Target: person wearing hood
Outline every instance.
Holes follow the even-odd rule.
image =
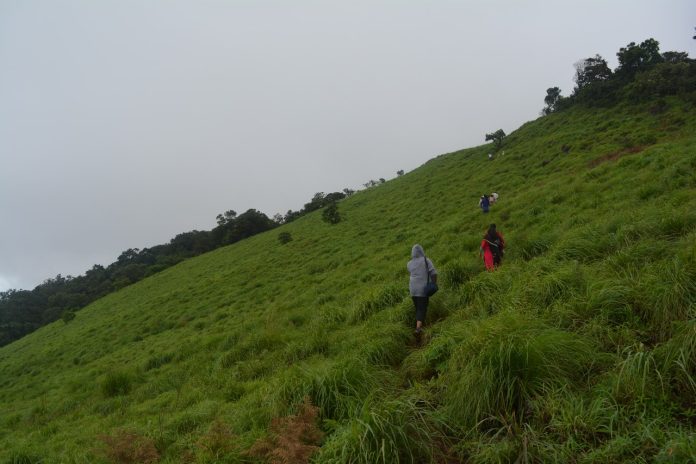
[[[416,335],[421,335],[423,324],[425,320],[429,299],[425,289],[429,281],[436,284],[437,280],[437,272],[431,260],[427,258],[421,245],[417,244],[413,246],[411,254],[412,258],[407,264],[407,268],[410,274],[409,288],[416,312]]]

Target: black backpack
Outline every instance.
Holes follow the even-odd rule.
[[[500,238],[498,237],[492,242],[488,242],[490,246],[493,257],[498,261],[502,258],[504,252],[503,249],[504,247],[502,242]]]

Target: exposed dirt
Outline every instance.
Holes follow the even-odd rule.
[[[608,153],[597,158],[593,160],[589,163],[589,167],[593,168],[605,162],[610,161],[614,161],[624,156],[637,153],[643,151],[646,147],[642,145],[637,145],[612,152]]]

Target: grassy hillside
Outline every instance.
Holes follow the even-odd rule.
[[[263,442],[280,457],[300,449],[320,463],[473,462],[687,462],[696,459],[696,110],[694,102],[672,99],[664,105],[620,106],[610,109],[573,108],[527,123],[508,137],[503,152],[493,161],[487,161],[488,145],[439,156],[415,171],[341,201],[342,223],[330,226],[316,212],[275,230],[182,263],[89,305],[67,324],[59,320],[0,350],[0,463],[187,462],[263,462]],[[415,345],[406,266],[413,243],[422,244],[440,272],[441,291],[432,299],[423,344]],[[488,223],[495,222],[509,244],[502,269],[486,273],[477,250]],[[496,190],[501,199],[486,216],[476,207],[479,195]],[[276,236],[288,231],[294,240],[282,246]],[[317,451],[309,434],[324,433]],[[316,429],[310,404],[318,408]]]

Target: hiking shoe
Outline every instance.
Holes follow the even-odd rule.
[[[421,335],[423,330],[421,326],[420,328],[416,328],[414,332],[414,333],[416,336],[420,336]]]

